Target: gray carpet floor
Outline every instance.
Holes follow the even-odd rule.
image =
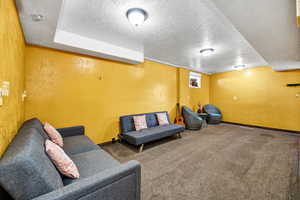
[[[185,131],[181,139],[174,138],[169,138],[146,145],[145,149],[142,153],[138,153],[137,149],[127,144],[121,143],[108,144],[101,147],[122,163],[132,160],[138,160],[142,166],[142,200],[251,200],[276,200],[299,199],[299,182],[298,145],[299,137],[295,134],[284,132],[245,127],[228,124],[221,124],[208,127],[199,131]]]

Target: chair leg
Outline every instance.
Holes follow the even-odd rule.
[[[140,145],[139,149],[139,153],[141,153],[143,151],[144,145],[143,143],[142,145]]]

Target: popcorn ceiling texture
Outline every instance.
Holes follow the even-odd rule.
[[[21,95],[24,89],[24,58],[25,44],[17,13],[15,5],[13,0],[0,0],[0,62],[0,86],[2,86],[2,81],[10,81],[10,96],[4,98],[4,105],[0,107],[0,157],[4,152],[11,141],[15,135],[20,125],[23,121],[23,117],[24,105],[22,101]]]
[[[187,0],[182,3],[182,0],[172,0],[167,1],[155,0],[150,1],[144,0],[134,0],[130,1],[118,0],[100,0],[78,1],[68,0],[64,1],[63,7],[61,7],[62,0],[55,0],[33,1],[21,0],[17,2],[20,9],[21,21],[23,25],[26,41],[30,44],[68,51],[91,55],[96,55],[95,52],[87,51],[80,48],[63,46],[53,42],[54,35],[57,27],[61,30],[88,38],[116,45],[125,48],[142,52],[144,50],[145,59],[165,63],[169,63],[195,71],[210,73],[226,71],[233,71],[232,66],[241,62],[246,63],[248,67],[257,66],[264,66],[268,64],[264,59],[252,46],[247,40],[232,24],[214,4],[211,0],[203,0],[199,1],[191,0]],[[133,7],[140,7],[144,9],[149,13],[149,17],[145,23],[139,28],[135,28],[128,21],[125,15],[126,11]],[[47,10],[47,20],[40,23],[32,23],[30,18],[31,8],[38,10]],[[214,56],[202,57],[198,54],[201,48],[213,47],[217,50]],[[63,11],[61,17],[59,17],[59,11]],[[268,3],[269,10],[272,3]],[[242,11],[248,9],[243,7]],[[256,24],[255,20],[251,25]],[[274,43],[275,41],[265,40]]]

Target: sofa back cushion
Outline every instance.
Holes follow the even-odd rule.
[[[41,133],[41,135],[45,140],[50,138],[46,132],[43,127],[44,126],[39,119],[35,118],[32,118],[32,119],[25,121],[21,127],[19,131],[19,132],[25,129],[32,128],[38,129],[37,130],[40,135]]]
[[[10,145],[0,161],[0,184],[15,200],[24,200],[31,199],[64,186],[61,177],[54,166],[45,153],[44,144],[45,139],[37,129],[32,127],[22,127]]]
[[[166,114],[168,118],[170,124],[170,119],[168,113],[169,112],[164,111],[162,112],[146,113],[142,114],[138,114],[122,116],[120,118],[121,133],[125,133],[133,131],[136,131],[134,123],[133,116],[140,116],[144,115],[146,116],[147,126],[149,128],[157,126],[159,126],[159,125],[156,114],[159,113],[166,113]]]

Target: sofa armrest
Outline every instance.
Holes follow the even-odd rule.
[[[85,130],[84,126],[76,126],[72,127],[69,127],[57,129],[58,131],[62,136],[63,137],[68,137],[73,136],[84,135],[85,131]]]
[[[91,199],[112,200],[140,200],[141,169],[139,162],[135,161],[128,161],[130,162],[121,165],[117,167],[105,170],[91,177],[85,178],[79,181],[56,190],[33,199],[34,200],[66,200],[83,199],[87,200]]]

